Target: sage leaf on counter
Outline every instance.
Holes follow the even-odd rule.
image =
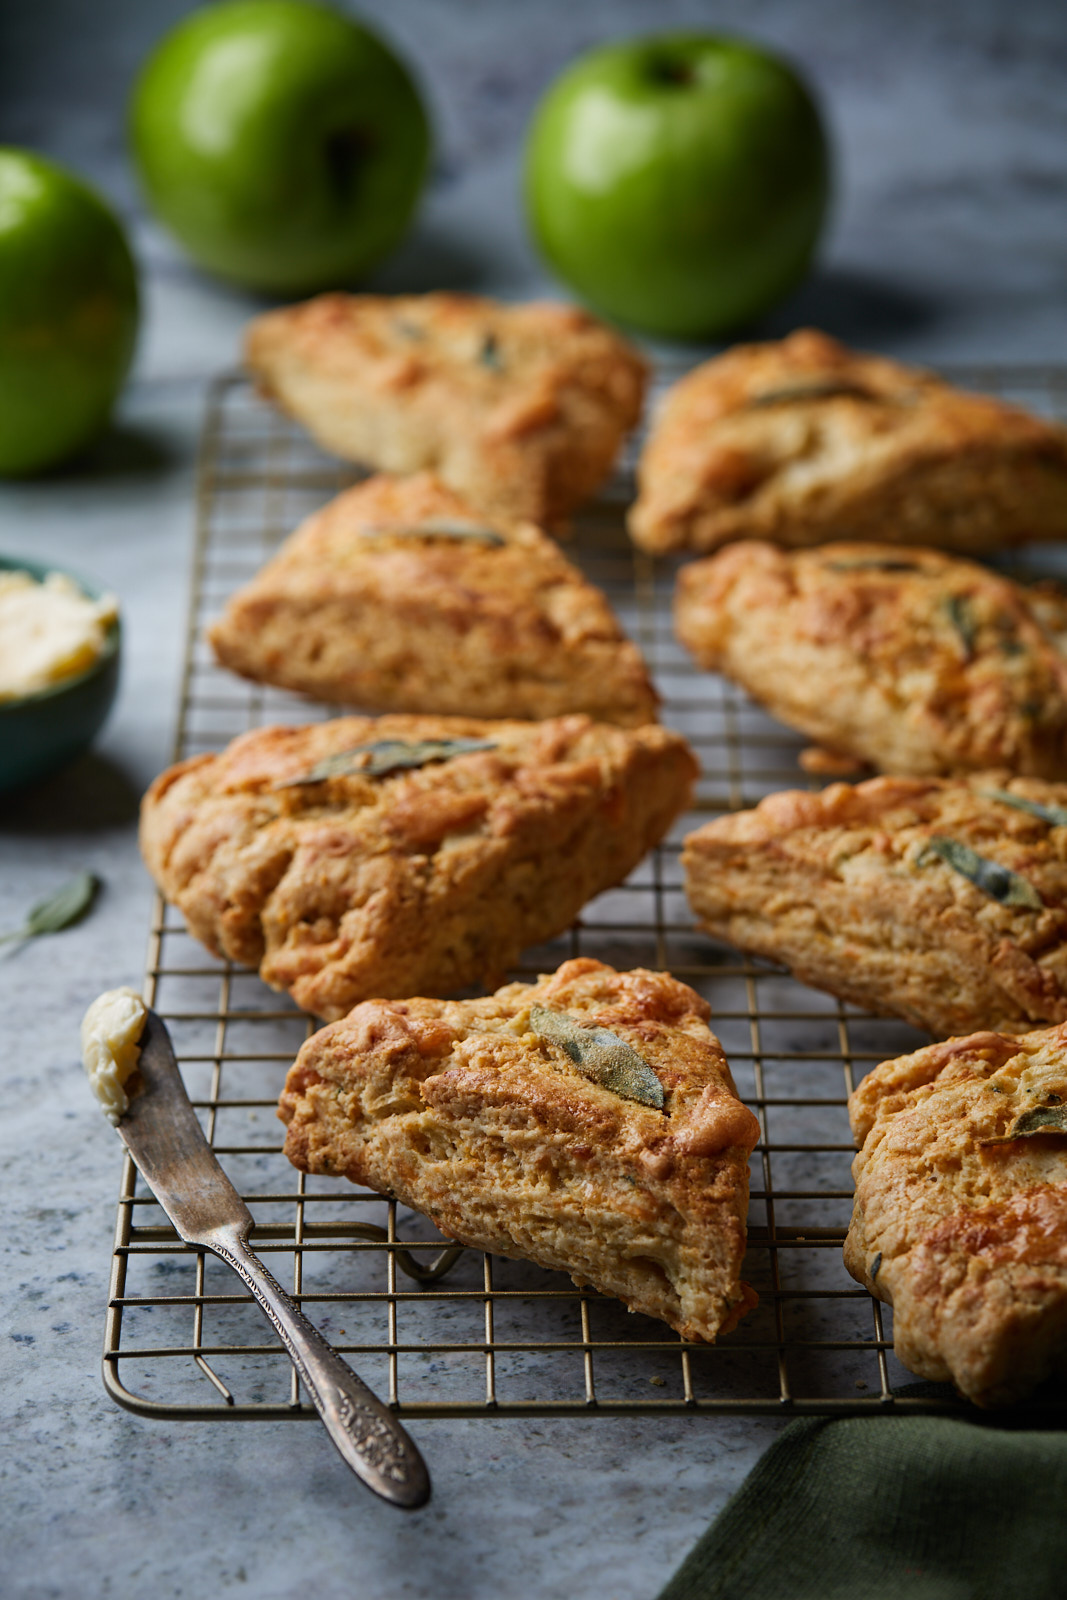
[[[639,1054],[617,1035],[605,1029],[581,1025],[569,1014],[534,1005],[530,1013],[530,1027],[535,1034],[561,1047],[583,1074],[620,1097],[662,1110],[664,1105],[664,1093],[659,1079]]]
[[[431,517],[410,525],[391,524],[366,525],[359,530],[361,537],[393,537],[423,539],[444,538],[455,540],[470,540],[502,548],[507,542],[498,532],[477,522],[447,517]]]
[[[495,749],[494,741],[463,738],[452,739],[415,741],[395,740],[380,740],[352,747],[323,758],[305,773],[278,784],[278,788],[295,787],[327,781],[334,778],[353,776],[380,778],[399,770],[416,769],[428,764],[448,761],[465,754]]]
[[[1033,886],[1027,879],[998,863],[981,856],[970,847],[948,837],[934,835],[928,842],[919,858],[919,865],[923,864],[929,853],[934,855],[1003,906],[1039,911],[1044,909],[1044,903]]]
[[[29,910],[21,929],[0,935],[0,944],[9,944],[17,947],[33,938],[62,931],[80,920],[89,909],[100,885],[96,875],[83,870]]]
[[[986,797],[1027,813],[1054,827],[1067,826],[1067,808],[1047,805],[998,789],[979,791]]]
[[[1067,1135],[1067,1106],[1061,1104],[1034,1107],[1020,1114],[1004,1136],[980,1141],[984,1145],[1011,1143],[1017,1139],[1044,1135]]]

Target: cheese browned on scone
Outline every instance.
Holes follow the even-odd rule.
[[[845,1263],[852,1276],[893,1307],[894,1347],[900,1361],[925,1379],[950,1380],[969,1398],[983,1407],[1017,1401],[1052,1373],[1067,1371],[1067,1024],[1018,1036],[981,1032],[934,1045],[876,1068],[853,1093],[848,1108],[859,1152],[853,1164],[856,1189],[854,1212],[845,1247]]]
[[[702,665],[734,679],[778,718],[836,753],[897,773],[932,775],[1002,766],[1021,774],[1067,779],[1067,660],[1060,645],[1067,622],[1067,599],[1053,588],[1030,590],[969,561],[927,550],[857,543],[828,544],[816,550],[788,552],[762,542],[745,542],[685,567],[679,575],[675,611],[678,636]]]
[[[669,393],[639,462],[639,496],[629,518],[633,539],[648,552],[708,551],[739,538],[765,538],[790,546],[810,546],[843,536],[930,545],[972,553],[1033,540],[1067,538],[1067,429],[992,398],[960,391],[931,373],[876,356],[855,353],[818,331],[800,330],[781,342],[738,346],[687,374]]]
[[[343,718],[308,727],[270,727],[243,735],[219,755],[201,755],[169,769],[153,783],[143,803],[141,837],[143,856],[161,889],[183,912],[191,932],[217,953],[258,968],[263,979],[318,1016],[335,1019],[365,997],[444,993],[504,972],[524,947],[561,933],[588,899],[625,878],[685,806],[698,767],[684,739],[653,724],[630,732],[577,715],[538,723],[400,716]]]
[[[623,1300],[630,1309],[660,1318],[687,1338],[709,1340],[733,1326],[757,1298],[738,1278],[745,1247],[749,1155],[759,1136],[758,1120],[739,1102],[723,1050],[707,1025],[710,1008],[694,991],[663,972],[621,971],[581,958],[532,985],[512,984],[481,1000],[369,1000],[304,1044],[290,1073],[278,1113],[288,1124],[285,1152],[302,1171],[343,1175],[427,1214],[446,1235],[489,1252],[527,1258]]]
[[[428,472],[404,479],[377,476],[347,491],[308,519],[250,584],[235,595],[209,635],[219,661],[247,677],[368,710],[539,719],[574,711],[629,727],[656,720],[657,699],[638,649],[626,639],[604,595],[564,558],[556,542],[530,523],[489,522]]]
[[[390,473],[409,474],[428,468],[487,515],[550,524],[563,519],[602,484],[642,409],[646,363],[623,339],[582,310],[549,302],[509,305],[469,295],[447,293],[394,297],[334,293],[259,316],[248,328],[245,359],[264,392],[306,427],[323,447],[347,459]]]
[[[993,773],[956,780],[873,779],[853,787],[838,783],[819,793],[784,791],[763,799],[755,809],[717,818],[687,837],[683,857],[689,901],[702,926],[712,935],[790,968],[799,979],[873,1012],[894,1015],[941,1036],[989,1026],[1061,1022],[1067,1017],[1067,787]]]

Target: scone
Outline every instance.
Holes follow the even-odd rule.
[[[367,997],[445,994],[506,971],[523,948],[561,933],[588,899],[623,880],[686,805],[698,767],[684,739],[653,724],[630,732],[577,715],[538,723],[396,716],[343,718],[308,727],[270,727],[240,736],[222,754],[194,757],[165,771],[150,787],[142,807],[141,851],[159,887],[184,914],[190,931],[214,952],[258,968],[266,983],[289,991],[303,1009],[333,1020]]]
[[[646,378],[645,362],[623,339],[582,310],[550,302],[509,305],[469,295],[449,293],[394,297],[332,293],[255,318],[246,337],[246,362],[264,392],[307,428],[323,448],[368,467],[401,475],[429,469],[486,515],[545,524],[556,523],[592,494],[609,473],[625,437],[640,417]]]
[[[791,553],[762,542],[744,542],[681,569],[674,614],[679,638],[701,664],[738,682],[778,719],[816,739],[834,753],[899,774],[932,775],[1004,766],[1021,775],[1067,779],[1067,658],[1061,649],[1067,601],[1053,589],[1032,591],[971,562],[929,550],[849,542]]]
[[[853,787],[838,783],[819,793],[787,791],[765,798],[755,809],[717,818],[687,837],[683,857],[689,901],[702,926],[712,935],[790,968],[799,979],[875,1013],[898,1016],[939,1036],[993,1026],[1067,1021],[1067,787],[994,773],[953,780],[873,779]]]
[[[1067,1371],[1067,1025],[1013,1036],[984,1032],[949,1040],[881,1065],[864,1080],[849,1101],[850,1120],[860,1152],[855,1159],[856,1203],[845,1247],[845,1266],[872,1294],[893,1305],[894,1346],[900,1361],[925,1379],[950,1380],[978,1406],[999,1405],[1019,1399],[1052,1373]]]
[[[219,661],[246,677],[371,710],[537,719],[584,711],[596,719],[633,727],[656,719],[657,700],[639,651],[625,637],[604,595],[564,558],[555,542],[530,523],[488,522],[431,474],[402,479],[377,476],[342,494],[303,523],[253,581],[234,596],[209,635]]]
[[[739,1102],[723,1051],[706,1024],[711,1008],[691,989],[664,973],[616,970],[582,958],[531,985],[516,983],[476,1001],[369,1000],[302,1046],[280,1101],[288,1158],[303,1172],[341,1174],[427,1214],[444,1233],[475,1248],[534,1261],[619,1298],[632,1310],[660,1318],[688,1339],[710,1340],[732,1327],[757,1299],[738,1276],[745,1248],[749,1156],[760,1135],[757,1119]]]
[[[778,343],[738,346],[687,374],[669,393],[638,464],[639,495],[629,518],[633,540],[648,552],[709,551],[738,538],[766,538],[788,546],[808,546],[839,538],[885,539],[975,553],[1033,540],[1067,538],[1067,429],[992,398],[960,391],[928,372],[873,355],[855,353],[817,331],[803,330]]]

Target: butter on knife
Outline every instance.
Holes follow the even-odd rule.
[[[140,1040],[145,1028],[147,1010],[140,996],[131,987],[120,987],[101,994],[88,1008],[81,1026],[82,1058],[93,1090],[110,1122],[116,1126],[130,1105],[124,1086],[137,1067],[140,1056]]]

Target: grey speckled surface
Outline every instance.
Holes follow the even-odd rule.
[[[135,800],[169,749],[192,521],[193,458],[204,378],[235,355],[238,330],[255,303],[194,274],[139,211],[123,158],[121,110],[130,75],[146,46],[187,7],[178,0],[9,3],[0,10],[0,140],[45,148],[95,178],[130,219],[147,278],[147,324],[136,373],[116,428],[88,463],[57,478],[0,489],[0,548],[82,566],[118,589],[126,606],[128,651],[121,703],[97,752],[59,780],[0,807],[0,926],[12,925],[30,902],[80,865],[97,869],[107,886],[91,922],[0,964],[0,1146],[4,1189],[0,1580],[4,1597],[293,1595],[391,1597],[586,1597],[647,1600],[776,1432],[775,1422],[742,1420],[415,1423],[434,1468],[437,1495],[430,1509],[404,1522],[357,1490],[315,1426],[161,1426],[122,1414],[106,1400],[97,1375],[119,1150],[90,1105],[77,1060],[76,1023],[98,988],[140,978],[150,889],[134,849]],[[548,287],[523,239],[514,178],[522,127],[540,87],[575,50],[603,36],[678,23],[733,27],[792,51],[825,95],[841,158],[836,215],[819,272],[770,328],[811,319],[846,337],[921,359],[1059,359],[1065,350],[1067,13],[1056,4],[986,0],[963,7],[822,0],[727,0],[713,8],[696,0],[588,0],[580,9],[556,0],[384,0],[368,5],[422,71],[441,131],[436,178],[417,230],[379,280],[388,287],[472,286],[517,295]]]

